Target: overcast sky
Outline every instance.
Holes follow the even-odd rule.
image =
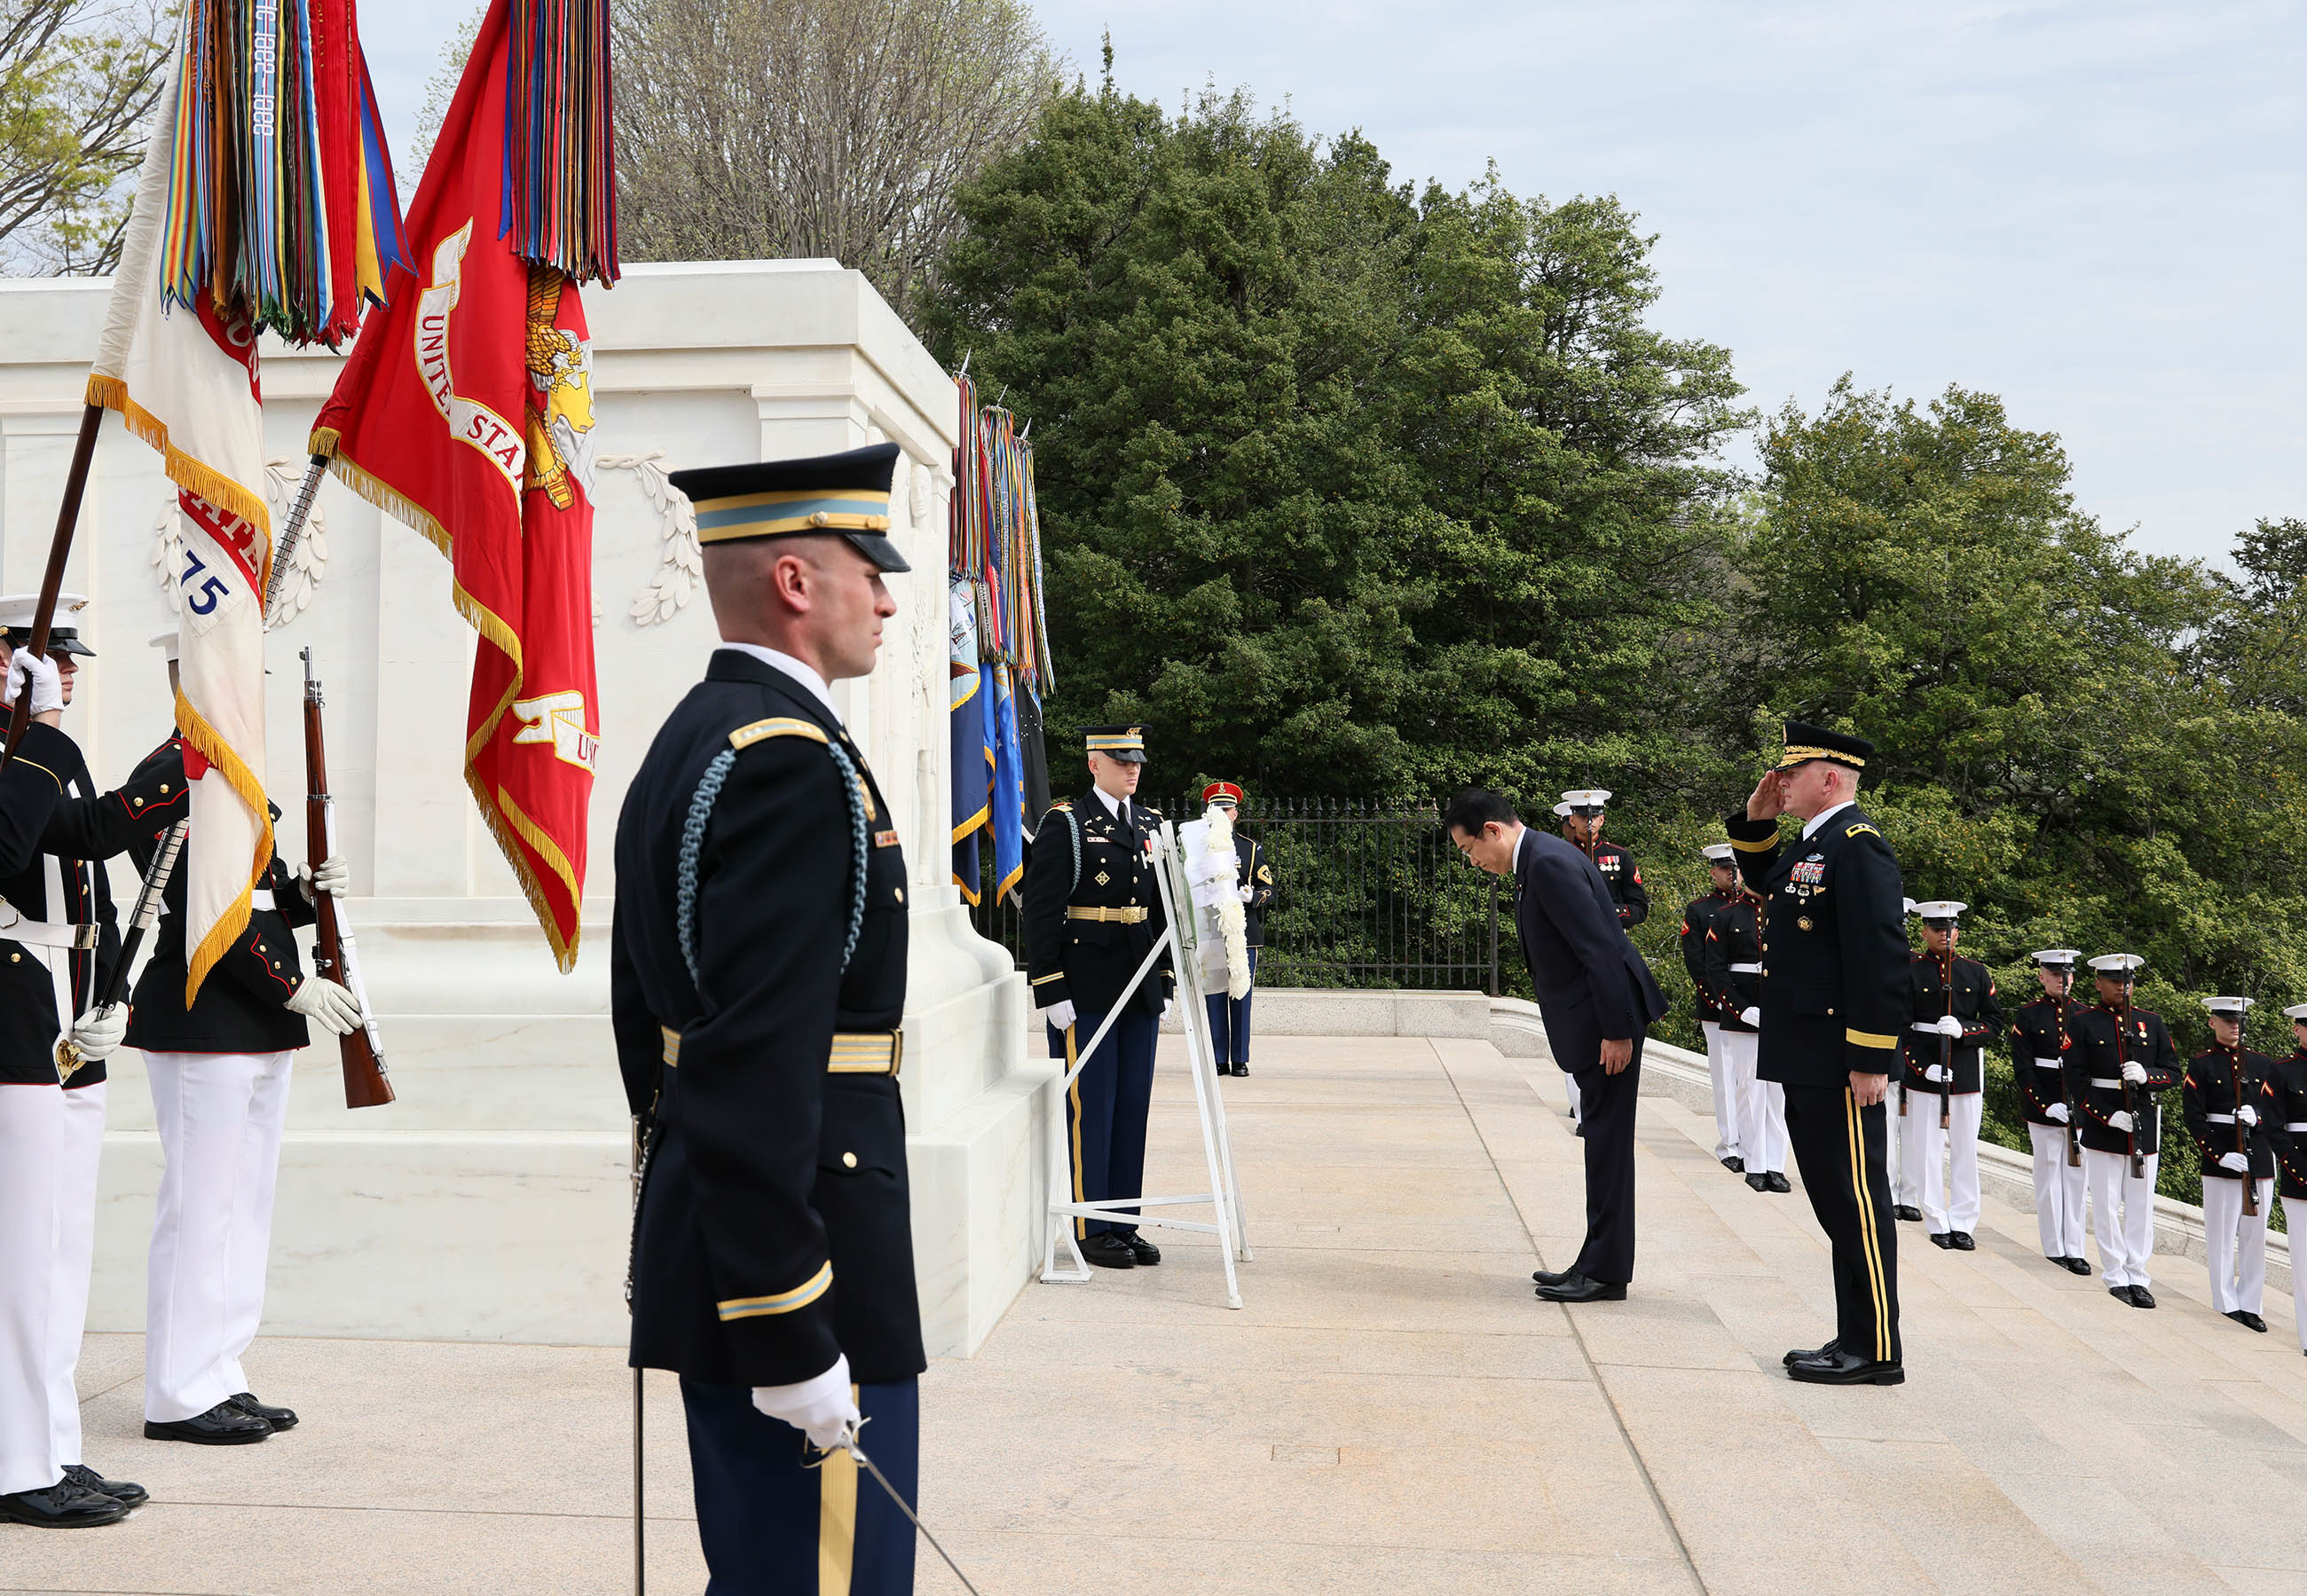
[[[1510,190],[1554,197],[1614,191],[1658,236],[1661,327],[1728,345],[1755,404],[1815,407],[1838,374],[1925,399],[1953,382],[2003,394],[2019,425],[2063,435],[2082,506],[2155,551],[2217,557],[2255,517],[2307,511],[2307,0],[1882,4],[1862,0],[1626,0],[1573,6],[1534,0],[1040,0],[1038,11],[1056,42],[1094,78],[1101,32],[1111,30],[1119,85],[1175,107],[1187,89],[1245,86],[1321,133],[1361,128],[1404,179],[1469,183],[1493,159]],[[406,0],[363,30],[397,152],[405,149],[441,44],[472,7],[467,0]]]

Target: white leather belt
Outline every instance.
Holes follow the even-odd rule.
[[[2058,1069],[2063,1067],[2060,1059],[2037,1057],[2032,1060],[2036,1067],[2041,1068]]]
[[[1759,964],[1733,964],[1728,967],[1732,974],[1761,974],[1763,967]]]
[[[28,945],[86,951],[97,948],[101,929],[97,925],[34,922],[19,917],[11,922],[0,922],[0,938]],[[0,914],[16,914],[16,911],[0,899]]]
[[[2207,1123],[2218,1124],[2235,1124],[2235,1116],[2231,1113],[2206,1113],[2205,1118]]]
[[[2114,1090],[2120,1089],[2123,1084],[2120,1078],[2098,1077],[2090,1077],[2089,1085],[2095,1088]]]
[[[270,889],[256,889],[251,893],[251,909],[277,912],[277,904],[274,893]]]
[[[2285,1123],[2284,1128],[2287,1133],[2307,1133],[2307,1121],[2293,1121]]]

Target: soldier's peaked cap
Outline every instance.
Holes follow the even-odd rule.
[[[1867,740],[1790,719],[1784,724],[1784,750],[1776,768],[1786,769],[1819,759],[1829,760],[1856,770],[1864,768],[1875,753],[1875,746]]]
[[[2231,1017],[2239,1017],[2255,1004],[2255,1000],[2242,996],[2211,996],[2202,1000],[2204,1008],[2212,1014]]]
[[[1947,926],[1954,924],[1962,912],[1968,907],[1967,904],[1951,900],[1929,900],[1916,903],[1913,911],[1928,926]]]
[[[2053,948],[2037,951],[2029,956],[2037,965],[2048,969],[2071,971],[2081,957],[2080,950],[2069,948]]]
[[[1577,789],[1561,794],[1562,805],[1557,808],[1557,813],[1572,813],[1591,814],[1603,811],[1613,795],[1608,789]]]
[[[1122,725],[1086,726],[1082,728],[1087,751],[1104,755],[1121,762],[1144,763],[1145,759],[1142,722]]]
[[[843,536],[884,572],[903,572],[911,569],[889,538],[891,487],[899,449],[896,443],[883,442],[836,454],[682,470],[669,474],[671,484],[689,497],[694,508],[699,545],[819,534]]]
[[[1736,866],[1734,845],[1727,841],[1705,845],[1702,850],[1704,856],[1717,865]]]
[[[2287,1007],[2282,1011],[2286,1017],[2298,1022],[2307,1023],[2307,1002]]]
[[[87,605],[88,598],[79,594],[59,593],[56,604],[47,646],[51,652],[93,657],[95,652],[80,640],[74,615]],[[37,615],[38,594],[0,596],[0,640],[13,648],[30,642]]]
[[[2130,981],[2146,962],[2144,956],[2130,953],[2116,953],[2095,957],[2088,961],[2092,969],[2097,975],[2119,981]]]
[[[1200,797],[1205,805],[1221,802],[1239,806],[1244,795],[1241,788],[1236,784],[1222,781],[1209,783],[1203,790]]]

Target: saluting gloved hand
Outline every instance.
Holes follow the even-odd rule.
[[[317,893],[326,893],[332,897],[343,897],[349,891],[350,880],[348,867],[341,857],[332,856],[322,861],[317,869],[307,862],[298,865],[296,873],[298,888],[308,903],[317,903]]]
[[[2059,1124],[2064,1125],[2070,1122],[2070,1112],[2067,1105],[2063,1102],[2049,1104],[2044,1111],[2046,1119]]]
[[[1952,1038],[1959,1038],[1962,1035],[1964,1027],[1960,1019],[1951,1014],[1941,1017],[1932,1028],[1938,1034]]]
[[[1069,1028],[1075,1025],[1076,1017],[1076,1005],[1069,1000],[1061,1000],[1041,1011],[1042,1020],[1051,1026],[1060,1031]]]
[[[2121,1071],[2122,1078],[2135,1085],[2143,1084],[2146,1078],[2146,1070],[2143,1063],[2137,1060],[2128,1060],[2122,1065]]]
[[[347,988],[325,977],[309,976],[287,1000],[285,1008],[316,1023],[333,1035],[347,1035],[362,1023],[358,1003]]]
[[[115,1004],[103,1010],[92,1009],[75,1019],[67,1034],[67,1040],[84,1062],[90,1063],[103,1060],[117,1049],[123,1040],[128,1021],[128,1009],[126,1004]]]
[[[1932,1085],[1936,1085],[1949,1078],[1948,1072],[1942,1065],[1931,1064],[1925,1068],[1924,1074],[1925,1079]]]
[[[2133,1117],[2126,1111],[2117,1111],[2107,1117],[2106,1122],[2110,1130],[2119,1133],[2128,1134],[2134,1129]]]
[[[2254,1107],[2247,1103],[2237,1107],[2236,1115],[2239,1121],[2247,1127],[2255,1127],[2259,1121],[2258,1112]]]
[[[61,676],[54,661],[26,648],[14,648],[7,673],[4,703],[12,708],[29,682],[31,694],[30,711],[34,716],[60,711],[64,706]]]
[[[1739,1017],[1742,1023],[1751,1027],[1759,1029],[1762,1016],[1758,1007],[1749,1007],[1741,1011]]]
[[[2221,1155],[2217,1162],[2220,1167],[2238,1174],[2247,1174],[2249,1168],[2249,1161],[2242,1153],[2229,1152]]]
[[[803,1431],[812,1445],[826,1451],[840,1444],[847,1428],[861,1421],[861,1412],[852,1395],[849,1366],[845,1355],[837,1355],[834,1365],[812,1379],[789,1385],[752,1388],[752,1403],[759,1412]]]

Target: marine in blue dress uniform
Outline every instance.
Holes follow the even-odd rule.
[[[1158,1026],[1175,992],[1171,956],[1165,948],[1144,982],[1123,1001],[1129,981],[1165,928],[1148,847],[1163,818],[1134,796],[1145,759],[1142,725],[1084,728],[1092,788],[1078,799],[1054,802],[1037,830],[1026,866],[1024,922],[1030,990],[1048,1029],[1052,1057],[1072,1063],[1116,1007],[1122,1008],[1067,1096],[1073,1192],[1076,1202],[1106,1202],[1142,1196],[1145,1135]],[[1162,1254],[1129,1223],[1076,1218],[1076,1237],[1087,1261],[1111,1269],[1158,1264]]]
[[[724,645],[656,735],[628,793],[618,827],[611,989],[615,1040],[630,1106],[647,1131],[633,1245],[631,1364],[681,1375],[700,1536],[714,1595],[892,1596],[913,1590],[913,1531],[838,1442],[862,1421],[861,1445],[910,1503],[917,1488],[919,1374],[925,1369],[912,1253],[905,1123],[899,1094],[908,929],[904,854],[887,802],[829,698],[829,682],[870,673],[893,604],[880,576],[909,569],[886,534],[896,445],[825,457],[674,473],[695,505],[707,585]]]
[[[1276,895],[1271,862],[1259,843],[1235,831],[1236,885],[1244,906],[1244,931],[1248,964],[1253,982],[1263,942],[1263,914]],[[1219,1072],[1242,1077],[1248,1075],[1253,990],[1234,1000],[1228,992],[1212,993],[1205,999],[1213,1039],[1213,1051]],[[1214,781],[1200,794],[1205,807],[1221,807],[1232,820],[1245,794],[1237,784]]]

